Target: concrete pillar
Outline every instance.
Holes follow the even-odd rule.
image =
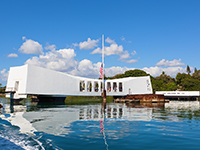
[[[98,88],[100,89],[97,91],[101,93],[101,82],[98,82]]]
[[[119,91],[119,82],[115,83],[117,84],[117,94]]]
[[[94,81],[90,82],[92,83],[92,91],[90,92],[94,92],[95,84],[94,86]]]
[[[85,92],[88,92],[88,88],[87,81],[85,81]]]
[[[113,92],[113,82],[110,82],[111,87],[111,91],[109,92]]]

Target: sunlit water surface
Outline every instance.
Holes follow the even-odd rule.
[[[150,104],[138,105],[140,104],[129,104],[109,103],[105,105],[101,104],[79,105],[39,105],[31,103],[28,99],[23,105],[15,105],[10,109],[9,100],[0,97],[0,102],[5,107],[0,109],[0,149],[14,149],[18,150],[27,149],[42,149],[48,150],[55,149],[72,149],[103,150],[101,149],[112,150],[128,149],[135,150],[170,150],[200,150],[200,109],[198,101],[183,102],[173,101],[164,105]],[[14,111],[13,114],[9,112]]]

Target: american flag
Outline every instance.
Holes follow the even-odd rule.
[[[103,79],[103,64],[102,62],[100,69],[101,77],[99,78]]]

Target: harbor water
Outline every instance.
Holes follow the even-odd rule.
[[[3,106],[0,110],[0,149],[5,150],[10,149],[21,150],[25,149],[30,150],[69,150],[73,149],[100,150],[121,150],[170,150],[200,150],[200,110],[199,101],[170,101],[169,103],[161,104],[131,104],[109,103],[106,104],[96,103],[84,105],[55,105],[33,103],[28,99],[17,105],[11,106],[9,100],[1,97],[0,102]]]

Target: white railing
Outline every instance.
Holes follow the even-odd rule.
[[[179,97],[184,96],[198,96],[199,98],[200,94],[199,91],[156,91],[155,94],[163,94],[165,96],[181,96]]]

